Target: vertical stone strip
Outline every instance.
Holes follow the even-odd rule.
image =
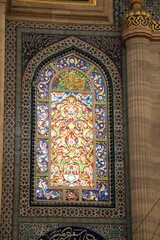
[[[5,3],[0,2],[0,208],[1,210],[2,186],[2,172],[3,154],[3,126],[4,108],[4,76],[5,56]],[[1,215],[1,211],[0,209],[0,213]]]
[[[150,240],[154,238],[158,232],[160,211],[158,211],[160,199],[157,193],[157,185],[159,177],[155,168],[155,164],[158,166],[155,156],[158,155],[158,150],[153,147],[154,145],[158,146],[159,142],[159,135],[157,134],[159,131],[158,121],[153,120],[154,116],[159,116],[158,109],[159,111],[159,106],[153,106],[153,98],[155,103],[159,102],[159,98],[154,88],[155,77],[159,79],[159,71],[153,68],[155,60],[152,53],[152,46],[155,46],[154,41],[158,43],[160,39],[160,24],[152,19],[151,15],[146,10],[142,9],[142,0],[130,0],[132,9],[125,14],[123,24],[123,30],[122,34],[127,50],[127,74],[128,96],[128,120],[129,142],[130,174],[131,205],[132,211],[132,240]],[[156,126],[156,134],[153,133]],[[154,110],[156,107],[156,113]]]
[[[131,38],[126,41],[127,55],[127,76],[128,98],[128,104],[129,144],[130,166],[130,183],[131,189],[132,223],[132,234],[133,240],[150,240],[153,232],[149,221],[145,221],[146,217],[153,205],[152,191],[152,187],[150,179],[151,159],[151,107],[150,90],[151,92],[150,83],[150,40],[144,37],[134,37],[136,38]]]

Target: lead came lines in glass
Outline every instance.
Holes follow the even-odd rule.
[[[37,164],[36,177],[37,181],[36,188],[36,196],[37,200],[72,201],[83,201],[92,202],[97,201],[106,203],[109,199],[108,182],[108,161],[107,105],[107,99],[104,81],[102,76],[98,69],[76,56],[70,55],[54,62],[50,62],[42,71],[37,81],[37,121],[36,154]],[[80,129],[81,124],[81,136],[77,135]],[[87,137],[92,135],[91,139],[86,141]],[[92,85],[94,87],[94,91],[91,95]],[[51,150],[49,155],[48,150],[49,145]],[[56,156],[56,148],[59,152]],[[69,112],[71,117],[69,122]],[[62,186],[63,190],[59,190]],[[69,111],[65,109],[68,107]],[[89,165],[86,164],[88,160]],[[95,121],[93,117],[95,115]]]

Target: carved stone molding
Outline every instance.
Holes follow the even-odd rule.
[[[11,19],[35,21],[66,23],[85,24],[108,25],[113,25],[113,0],[100,0],[78,1],[61,1],[39,0],[11,0],[11,4],[10,9],[7,14],[7,19]]]

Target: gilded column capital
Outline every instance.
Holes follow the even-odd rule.
[[[123,22],[123,27],[122,25],[123,32],[124,32],[131,29],[141,29],[148,30],[154,32],[159,32],[160,34],[160,21],[157,21],[153,20],[149,12],[143,9],[142,8],[142,0],[133,0],[129,1],[131,2],[132,9],[125,14]]]

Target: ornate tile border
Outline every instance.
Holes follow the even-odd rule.
[[[123,122],[122,112],[123,108],[122,101],[121,65],[121,50],[120,52],[121,41],[118,34],[106,34],[106,37],[102,36],[98,36],[93,39],[92,35],[84,32],[80,35],[76,37],[72,36],[73,32],[66,32],[67,36],[57,31],[47,25],[45,29],[40,25],[36,24],[8,22],[6,26],[6,72],[5,95],[5,107],[4,152],[3,198],[3,206],[2,219],[3,223],[2,228],[2,239],[18,239],[18,234],[20,226],[31,226],[28,228],[32,229],[32,218],[36,222],[37,226],[41,227],[47,220],[51,225],[58,221],[60,226],[63,224],[68,225],[74,222],[78,226],[80,222],[88,225],[94,222],[94,224],[105,224],[106,228],[114,222],[117,227],[122,224],[126,227],[123,228],[123,240],[128,234],[129,225],[127,223],[129,217],[126,213],[126,207],[129,211],[126,200],[125,177],[124,168],[125,170],[124,161]],[[34,71],[38,64],[49,55],[57,51],[56,48],[60,50],[66,48],[66,43],[68,47],[74,45],[82,49],[92,55],[108,67],[116,91],[114,92],[115,104],[114,108],[115,124],[116,159],[115,166],[117,199],[115,208],[100,208],[84,207],[80,208],[70,207],[46,207],[30,206],[29,197],[28,199],[30,184],[28,181],[30,173],[30,165],[28,161],[30,158],[30,134],[29,136],[30,128],[30,82],[33,76]],[[114,43],[115,55],[112,54],[112,48],[109,46],[105,48],[105,52],[109,53],[110,59],[105,53],[100,50],[100,44],[105,45],[105,38],[107,43]],[[36,239],[36,232],[31,239]],[[42,41],[45,37],[46,41],[44,45]],[[14,233],[11,232],[14,227]],[[37,47],[33,48],[32,44]],[[94,219],[90,218],[91,214]],[[49,36],[48,41],[46,36]]]

